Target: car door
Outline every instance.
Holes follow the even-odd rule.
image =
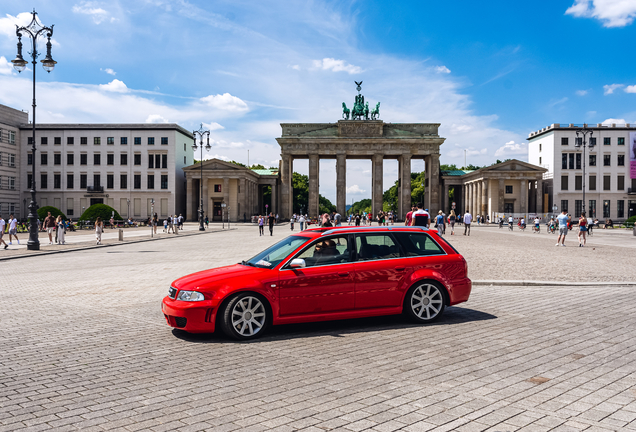
[[[289,261],[279,272],[279,312],[280,316],[319,314],[350,310],[354,308],[355,293],[354,288],[354,268],[351,258],[353,252],[349,234],[319,238],[294,257],[305,260],[306,267],[293,269],[289,267]]]
[[[399,306],[403,295],[399,289],[409,270],[401,257],[402,253],[399,245],[391,233],[384,232],[382,233],[368,233],[356,234],[355,241],[355,250],[357,259],[354,264],[355,278],[355,309],[364,309]]]

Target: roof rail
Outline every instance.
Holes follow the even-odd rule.
[[[420,226],[389,226],[385,227],[375,226],[365,226],[361,227],[357,226],[357,227],[348,226],[346,227],[336,228],[322,232],[320,236],[328,235],[341,232],[354,231],[362,230],[361,231],[382,228],[389,231],[393,230],[394,228],[405,229],[414,229],[424,231],[429,231],[429,228]]]

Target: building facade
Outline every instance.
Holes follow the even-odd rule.
[[[28,113],[0,105],[0,215],[6,218],[10,214],[14,214],[18,217],[26,207],[21,203],[20,166],[21,157],[19,144],[20,132],[20,125],[28,123]]]
[[[630,132],[636,132],[636,127],[629,124],[621,125],[586,124],[582,125],[568,124],[553,124],[547,127],[529,134],[529,162],[547,169],[544,179],[546,190],[549,194],[549,209],[557,208],[557,212],[565,210],[577,218],[583,210],[587,212],[587,217],[622,221],[636,213],[636,179],[630,179]],[[583,127],[592,131],[592,135],[587,136],[587,147],[575,146],[577,138],[576,131]],[[583,203],[583,192],[585,188],[585,203]]]

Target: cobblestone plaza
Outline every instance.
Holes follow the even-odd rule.
[[[64,253],[41,255],[57,247],[44,244],[38,256],[26,257],[21,249],[2,251],[0,383],[0,431],[29,430],[184,430],[429,431],[597,431],[636,430],[636,348],[632,342],[636,320],[633,304],[636,275],[635,240],[630,232],[596,230],[586,248],[578,248],[575,233],[569,234],[565,248],[555,248],[556,236],[475,226],[470,236],[446,236],[468,261],[470,278],[476,282],[469,302],[449,309],[439,322],[425,326],[408,325],[401,316],[274,327],[263,338],[251,343],[235,343],[219,335],[189,335],[166,326],[159,304],[173,279],[198,270],[238,262],[290,233],[289,225],[276,226],[273,236],[258,237],[255,225],[233,225],[230,231],[217,229],[195,236],[195,225],[186,225],[185,235],[117,245],[73,250],[73,241]],[[554,285],[523,286],[513,281],[552,281]]]

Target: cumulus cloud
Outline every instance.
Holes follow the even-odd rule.
[[[447,74],[451,73],[450,68],[449,70],[446,66],[442,65],[443,66],[437,66],[433,69],[438,73],[442,73]]]
[[[228,93],[221,94],[211,95],[201,98],[202,102],[211,107],[221,110],[233,112],[245,112],[249,110],[248,105],[244,101],[239,98]]]
[[[227,162],[231,160],[230,158],[224,155],[214,154],[215,155],[205,154],[203,158],[204,160],[217,159],[222,160]]]
[[[606,95],[613,94],[616,89],[624,87],[624,85],[622,84],[612,84],[610,85],[605,85],[603,86],[604,90],[604,95]]]
[[[362,189],[356,184],[346,188],[346,192],[349,194],[362,194],[366,192],[367,191]]]
[[[291,65],[293,66],[289,66],[293,69],[298,71],[302,69],[301,68],[299,65]]]
[[[3,75],[12,75],[14,70],[12,65],[4,56],[0,56],[0,74]]]
[[[629,86],[628,86],[623,90],[627,93],[636,93],[636,85],[631,85]]]
[[[210,144],[213,146],[219,148],[223,148],[234,149],[241,148],[245,147],[245,144],[241,142],[228,142],[224,140],[212,140],[214,141]]]
[[[527,144],[525,143],[516,143],[513,141],[509,141],[495,151],[494,156],[497,158],[501,157],[505,157],[517,155],[527,155],[528,151]]]
[[[620,119],[610,118],[605,120],[601,123],[604,125],[619,124],[625,124],[627,123],[625,119]]]
[[[158,114],[152,114],[148,116],[145,122],[146,123],[169,123],[169,121],[162,116]]]
[[[100,71],[102,71],[110,75],[116,76],[116,72],[113,69],[109,68],[104,69],[100,68]]]
[[[576,17],[589,18],[593,18],[601,21],[604,27],[623,27],[631,24],[636,16],[636,3],[632,0],[575,0],[574,4],[567,9],[565,13]]]
[[[207,130],[212,131],[222,129],[224,129],[224,127],[218,123],[216,122],[213,122],[209,123],[203,123],[202,126]]]
[[[584,96],[588,94],[588,90],[578,90],[574,93],[576,93],[576,95],[580,96]]]
[[[362,70],[359,66],[355,66],[347,63],[343,60],[337,60],[333,58],[325,58],[321,60],[314,60],[313,63],[314,67],[319,69],[326,70],[330,70],[334,72],[338,72],[342,71],[346,72],[350,74],[358,74],[362,72]]]
[[[100,83],[99,88],[105,91],[121,93],[125,93],[129,91],[129,90],[125,83],[117,79],[114,79],[114,80],[107,84],[101,84]]]
[[[32,14],[28,12],[23,12],[14,17],[14,16],[7,14],[4,18],[0,18],[0,34],[5,35],[11,38],[16,38],[16,25],[21,26],[26,26],[31,22],[32,18]]]
[[[98,25],[107,20],[113,21],[113,18],[110,17],[110,13],[105,10],[99,6],[97,2],[93,1],[83,1],[72,7],[72,12],[79,14],[87,15],[91,17],[94,23]]]

